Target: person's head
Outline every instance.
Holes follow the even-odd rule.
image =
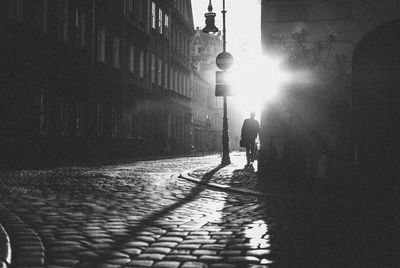
[[[250,115],[251,118],[255,118],[255,112],[251,112]]]

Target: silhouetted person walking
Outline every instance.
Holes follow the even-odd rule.
[[[252,112],[251,112],[250,116],[251,117],[244,120],[243,125],[241,131],[241,140],[245,143],[246,153],[247,164],[248,166],[252,164],[254,162],[257,148],[256,149],[255,141],[260,131],[260,126],[258,121],[254,119],[256,113]]]

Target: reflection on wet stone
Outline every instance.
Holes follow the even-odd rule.
[[[62,173],[50,170],[44,178],[40,172],[34,178],[44,182],[25,186],[27,190],[35,188],[41,191],[28,191],[23,199],[16,193],[11,192],[1,196],[0,200],[23,217],[27,224],[31,224],[43,240],[46,264],[50,267],[145,267],[237,267],[237,263],[244,265],[261,262],[261,258],[269,259],[269,240],[266,235],[267,230],[264,218],[256,199],[236,194],[211,190],[171,176],[170,172],[179,172],[183,169],[178,162],[154,162],[147,168],[148,162],[129,165],[125,168],[111,166],[82,170],[74,169],[73,176],[63,177]],[[185,170],[191,161],[196,161],[193,166],[198,166],[202,158],[193,158],[185,162]],[[35,249],[36,244],[25,244],[27,250]],[[149,169],[156,172],[146,174]],[[28,239],[31,233],[24,233]],[[54,180],[50,185],[49,180]]]

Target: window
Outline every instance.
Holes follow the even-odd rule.
[[[188,57],[189,57],[189,50],[190,48],[189,39],[186,39],[186,52],[185,56]]]
[[[185,36],[183,39],[183,45],[184,49],[183,52],[183,56],[187,57],[185,56],[187,55],[189,46],[188,47],[189,42],[188,44],[188,40]]]
[[[144,76],[144,51],[142,50],[140,50],[139,61],[139,75],[142,79]]]
[[[339,19],[347,19],[351,18],[351,2],[348,0],[337,0],[336,3],[336,18]]]
[[[145,133],[144,131],[146,128],[146,121],[147,123],[146,116],[143,114],[145,113],[140,113],[138,118],[137,125],[138,126],[137,133],[137,137],[144,137]]]
[[[76,44],[79,46],[83,47],[85,44],[86,25],[86,21],[85,14],[82,10],[78,9],[76,9],[75,12],[75,19],[76,39]]]
[[[188,10],[186,5],[187,5],[186,1],[184,1],[183,4],[183,14],[185,18],[188,18]]]
[[[180,42],[181,38],[181,33],[179,32],[178,31],[177,36],[176,44],[178,52],[180,51],[181,47],[181,40]]]
[[[116,137],[117,135],[117,113],[114,105],[112,105],[111,110],[111,123],[112,127],[111,132],[112,137]]]
[[[81,22],[80,15],[81,17],[81,10],[77,9],[75,11],[75,27],[80,28]]]
[[[117,37],[116,36],[113,40],[113,66],[115,67],[119,67],[120,63],[120,39]]]
[[[134,52],[134,47],[132,44],[129,49],[129,71],[132,73],[134,73],[135,70],[134,65],[134,59],[135,61]]]
[[[184,94],[184,75],[181,71],[180,76],[180,91],[183,96]]]
[[[163,32],[163,12],[160,8],[159,10],[158,19],[158,23],[159,33],[162,34]]]
[[[172,66],[170,69],[170,74],[169,85],[169,89],[173,90],[173,78],[174,70]]]
[[[151,20],[151,24],[152,28],[156,29],[156,6],[154,2],[152,2],[152,10],[151,17],[152,15]]]
[[[153,54],[151,54],[151,82],[154,83],[155,83],[155,55]]]
[[[47,33],[48,29],[48,0],[43,0],[42,7],[42,31],[43,33]]]
[[[20,20],[22,20],[23,16],[23,0],[11,0],[11,10],[10,15],[14,18]]]
[[[174,90],[177,91],[178,91],[178,72],[176,69],[175,71],[174,86]]]
[[[166,63],[164,63],[164,71],[163,69],[164,73],[164,82],[163,84],[166,89],[168,86],[168,64]]]
[[[97,132],[97,136],[102,136],[103,134],[103,106],[101,102],[99,101],[97,101],[96,114],[96,122]]]
[[[135,132],[134,134],[135,126],[135,114],[132,110],[130,114],[129,129],[129,137],[135,137]]]
[[[184,77],[183,73],[180,73],[179,84],[180,82],[179,87],[179,89],[181,94],[184,94],[183,89],[183,83]]]
[[[68,0],[61,2],[62,6],[62,13],[60,19],[61,29],[60,34],[61,32],[61,37],[64,42],[67,42],[68,40],[68,21],[69,23],[68,17],[69,13],[68,15],[69,2]]]
[[[181,71],[178,71],[177,74],[177,92],[180,93],[181,93]]]
[[[140,1],[130,0],[124,0],[123,9],[124,7],[124,13],[126,17],[131,19],[136,15],[135,12],[135,2],[139,2]]]
[[[190,96],[189,91],[189,79],[186,75],[185,78],[185,88],[186,96],[190,97],[188,96]]]
[[[78,103],[76,109],[76,133],[78,136],[82,136],[83,134],[83,110],[84,108],[83,103]]]
[[[106,32],[105,27],[101,26],[103,27],[99,27],[98,36],[98,60],[101,61],[105,62],[105,58],[106,40]]]
[[[176,37],[175,28],[173,24],[171,24],[171,36],[172,44],[172,48],[175,49],[175,39]]]
[[[144,10],[142,0],[138,0],[136,1],[137,5],[138,19],[141,24],[143,23],[143,15],[145,11],[145,8]]]
[[[186,96],[187,96],[186,91],[186,75],[184,74],[182,74],[182,94]]]
[[[140,114],[139,114],[136,112],[132,111],[130,117],[130,137],[142,137],[142,120]]]
[[[184,55],[186,50],[186,40],[184,35],[182,35],[182,55]]]
[[[48,133],[49,121],[49,106],[48,102],[47,97],[45,94],[41,94],[40,99],[40,133],[42,134],[46,134]]]
[[[162,81],[162,60],[160,59],[158,59],[158,66],[157,70],[158,74],[157,78],[158,80],[158,85],[160,85],[161,87]]]
[[[68,135],[68,104],[66,101],[62,101],[60,105],[60,112],[59,116],[60,126],[60,134],[64,136]]]
[[[128,13],[133,13],[133,0],[127,0],[127,9]]]
[[[165,14],[164,19],[164,25],[165,29],[168,29],[169,27],[169,18],[168,14]]]

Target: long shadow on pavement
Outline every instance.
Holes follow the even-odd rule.
[[[132,228],[131,232],[130,234],[134,236],[137,233],[141,231],[147,226],[151,225],[153,222],[169,213],[170,212],[175,210],[185,204],[192,201],[204,190],[204,186],[199,185],[195,185],[192,189],[188,195],[184,198],[178,202],[174,203],[174,204],[162,209],[162,210],[157,212],[142,220],[139,225]],[[223,165],[219,165],[219,166],[213,169],[204,175],[201,181],[202,183],[206,183],[209,182],[213,175],[217,172],[222,168],[224,167]],[[117,241],[120,242],[122,241]]]
[[[110,249],[114,248],[116,251],[122,245],[127,242],[131,242],[138,234],[146,229],[146,227],[153,226],[158,226],[153,223],[165,216],[169,213],[190,202],[194,201],[199,195],[202,192],[206,189],[202,184],[208,183],[215,173],[216,173],[226,165],[220,165],[205,174],[202,178],[200,184],[196,184],[186,196],[178,202],[166,207],[161,210],[151,214],[151,215],[143,219],[137,224],[129,229],[129,236],[123,239],[117,240],[115,242],[115,247],[111,246]],[[99,259],[100,263],[96,264],[92,264],[94,265],[89,267],[99,267],[95,265],[97,265],[103,263]]]

